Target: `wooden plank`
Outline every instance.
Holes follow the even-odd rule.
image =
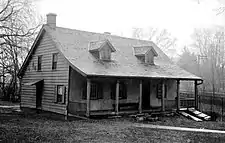
[[[139,84],[140,88],[139,101],[139,113],[142,113],[142,80],[140,80],[140,86]]]
[[[164,101],[165,93],[165,81],[163,79],[162,86],[162,91],[161,104],[161,111],[164,112],[165,110],[165,99]]]
[[[120,114],[119,113],[119,85],[120,87],[119,82],[117,79],[116,88],[116,104],[115,102],[116,106],[116,115]]]
[[[221,118],[222,116],[221,120],[223,121],[223,114],[224,110],[223,107],[224,109],[223,103],[224,105],[224,98],[220,98],[222,99],[222,111],[221,116],[222,114]]]
[[[50,102],[52,103],[47,103],[43,104],[43,107],[48,107],[58,109],[64,108],[67,106],[64,104],[56,103]]]
[[[180,80],[177,80],[177,111],[181,110],[180,109]]]
[[[190,118],[196,121],[202,121],[202,120],[187,113],[183,111],[179,113],[188,118]]]
[[[198,93],[197,84],[197,80],[195,80],[194,85],[194,89],[195,103],[195,108],[198,109]]]
[[[91,86],[91,82],[88,78],[87,81],[87,94],[86,105],[87,103],[86,116],[89,117],[90,115],[90,100]]]
[[[41,71],[39,72],[35,71],[31,71],[24,76],[24,80],[26,80],[26,78],[35,78],[35,74],[37,76],[43,75],[41,76],[58,76],[63,75],[61,76],[67,75],[68,71],[67,73],[68,67],[65,67],[65,68],[61,70],[53,71],[50,69],[47,70],[49,71]],[[31,76],[33,77],[30,77]]]
[[[189,111],[193,113],[198,117],[205,120],[209,120],[212,118],[206,114],[203,113],[199,111],[194,108],[188,108],[188,112]]]

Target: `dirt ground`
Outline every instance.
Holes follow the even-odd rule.
[[[73,119],[66,121],[58,118],[54,118],[55,114],[47,114],[43,113],[37,114],[27,114],[21,113],[14,112],[10,113],[0,113],[0,142],[101,142],[142,142],[150,142],[175,143],[173,142],[196,143],[200,142],[203,143],[210,143],[225,142],[225,138],[224,134],[206,133],[197,133],[180,131],[176,131],[157,129],[140,128],[132,126],[132,124],[137,122],[136,120],[128,118],[110,119],[91,119],[87,120]],[[183,126],[187,127],[192,126],[202,128],[210,127],[213,129],[224,129],[224,123],[203,122],[201,123],[196,122],[175,116],[176,117],[166,117],[160,118],[160,121],[154,122],[145,122],[143,123],[165,125]],[[209,124],[214,124],[213,126]]]

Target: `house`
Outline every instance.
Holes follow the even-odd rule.
[[[163,111],[180,108],[179,86],[181,80],[189,80],[194,82],[196,103],[197,108],[197,85],[202,84],[202,79],[180,68],[171,61],[153,42],[122,37],[112,35],[109,33],[96,33],[58,27],[56,25],[56,14],[51,13],[47,15],[47,24],[43,25],[18,74],[21,81],[21,108],[31,108],[54,112],[65,115],[75,115],[84,116],[117,114],[140,112]]]

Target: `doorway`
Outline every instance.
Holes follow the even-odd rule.
[[[44,81],[42,80],[40,81],[35,84],[36,86],[36,107],[37,109],[41,109],[42,105],[42,101],[43,87]]]
[[[143,81],[142,86],[143,86],[142,89],[143,87],[142,92],[142,108],[145,110],[149,110],[150,108],[150,81]]]

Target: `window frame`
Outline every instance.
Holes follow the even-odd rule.
[[[56,85],[56,96],[55,103],[65,104],[63,103],[65,103],[65,99],[66,87],[63,85]],[[59,87],[63,88],[62,89],[62,93],[60,95],[59,92]],[[61,100],[57,100],[60,98],[57,96],[61,96]]]
[[[90,100],[96,100],[103,99],[103,91],[102,84],[101,84],[98,82],[91,82],[90,93]],[[81,88],[82,98],[84,100],[88,99],[87,98],[87,84],[84,84],[82,90]]]
[[[58,57],[58,53],[53,53],[52,56],[52,70],[57,70]]]
[[[122,100],[127,99],[127,86],[125,82],[119,82],[119,100]],[[115,100],[116,98],[116,83],[114,83],[113,85],[112,83],[111,90],[111,99]]]
[[[42,71],[42,57],[44,56],[40,55],[38,56],[37,65],[37,71]]]
[[[101,60],[106,61],[111,61],[111,50],[107,47],[103,47],[99,52],[99,56]]]

